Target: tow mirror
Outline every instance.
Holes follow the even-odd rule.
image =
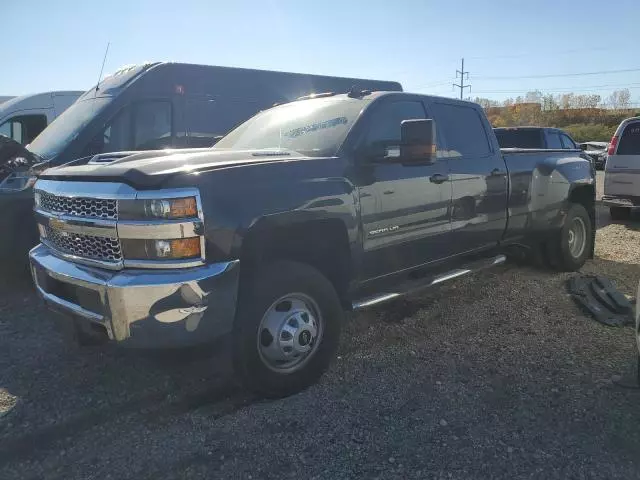
[[[399,161],[406,162],[433,162],[436,158],[436,143],[435,122],[431,119],[412,119],[401,121],[401,146],[387,149],[387,158],[398,158]]]

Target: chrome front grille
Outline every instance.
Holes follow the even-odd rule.
[[[40,225],[41,240],[52,248],[66,254],[98,261],[117,263],[123,260],[121,248],[119,239],[115,238],[93,236],[62,231],[54,228],[48,225]]]
[[[102,199],[64,196],[59,196],[40,190],[36,190],[36,195],[39,195],[39,207],[43,210],[60,214],[90,218],[117,220],[118,216],[117,200],[113,199]]]

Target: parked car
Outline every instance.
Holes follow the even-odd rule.
[[[348,92],[354,85],[371,90],[403,90],[398,82],[383,81],[175,63],[152,63],[122,68],[82,95],[78,101],[39,135],[28,147],[40,163],[30,173],[20,168],[0,186],[0,230],[13,233],[0,237],[0,251],[6,261],[20,261],[27,264],[27,251],[37,243],[37,233],[35,224],[24,219],[32,217],[33,201],[31,188],[38,172],[50,166],[60,165],[79,158],[90,158],[97,154],[131,150],[152,150],[170,148],[210,147],[221,136],[259,111],[302,96],[322,92]]]
[[[557,128],[521,126],[523,127],[507,127],[494,129],[500,148],[548,149],[580,150],[580,148],[572,138],[565,132]]]
[[[76,91],[53,91],[11,98],[0,104],[0,134],[12,139],[24,145],[28,144],[35,138],[58,116],[77,100],[84,92]]]
[[[508,253],[540,251],[549,263],[560,270],[577,270],[594,252],[595,181],[590,163],[573,151],[501,150],[481,107],[471,102],[397,92],[354,92],[296,101],[261,112],[229,133],[210,150],[168,154],[140,153],[107,163],[90,162],[52,168],[43,173],[35,186],[35,205],[42,243],[29,252],[35,284],[47,306],[72,318],[71,324],[82,342],[109,339],[126,346],[147,348],[191,345],[228,335],[237,373],[250,388],[269,396],[290,395],[317,381],[336,353],[345,310],[367,308],[505,261]]]
[[[604,193],[602,200],[603,204],[609,206],[611,217],[615,219],[628,219],[634,208],[640,207],[640,117],[634,117],[622,121],[615,133],[609,145],[607,162],[605,168]]]
[[[595,168],[598,169],[603,170],[606,163],[607,153],[609,142],[601,142],[593,141],[591,142],[584,142],[579,144],[579,148],[581,148],[593,161]]]

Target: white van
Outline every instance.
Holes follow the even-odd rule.
[[[83,92],[77,91],[54,91],[11,98],[5,102],[0,103],[0,134],[10,138],[24,145],[28,144],[58,116],[79,98]]]
[[[634,117],[625,120],[618,126],[609,146],[605,170],[604,193],[602,202],[609,207],[612,219],[624,219],[629,217],[633,208],[640,208],[640,117]]]

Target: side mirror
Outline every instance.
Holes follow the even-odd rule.
[[[388,151],[389,157],[393,158],[395,153],[395,158],[399,157],[399,161],[432,162],[436,160],[436,139],[435,122],[431,119],[412,119],[401,121],[401,145],[394,152]]]
[[[580,150],[585,151],[589,148],[588,147],[586,144],[579,144],[578,146]]]

